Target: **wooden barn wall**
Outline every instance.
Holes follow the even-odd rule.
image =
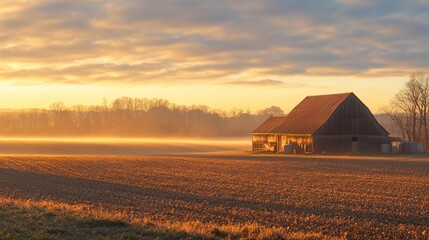
[[[314,151],[319,153],[323,152],[332,153],[352,153],[352,141],[353,135],[342,135],[338,136],[330,135],[318,135],[313,137],[313,143]],[[386,136],[358,135],[357,138],[357,152],[363,153],[368,152],[380,152],[382,144],[388,143],[388,137]]]
[[[304,136],[286,135],[281,135],[280,138],[280,143],[279,150],[280,152],[284,152],[284,145],[288,144],[293,143],[305,150],[306,150],[306,145],[311,145],[311,147],[313,143],[312,141],[312,137],[310,136]]]
[[[284,135],[254,134],[252,137],[252,146],[253,151],[270,151],[274,149],[277,152],[283,152],[285,144],[293,143],[305,150],[308,149],[307,145],[310,145],[311,150],[312,142],[312,136]]]
[[[252,147],[253,151],[270,151],[270,150],[274,144],[275,145],[275,149],[277,152],[278,139],[277,135],[259,134],[256,134],[252,135]]]
[[[351,135],[353,136],[364,135],[387,136],[388,134],[376,121],[372,114],[362,102],[353,95],[351,95],[340,105],[328,120],[319,130],[314,133],[314,135]]]
[[[275,135],[270,135],[266,134],[262,135],[262,134],[260,135],[252,135],[252,141],[255,142],[261,142],[265,143],[272,142],[277,142],[277,136]]]
[[[381,144],[388,143],[388,133],[377,122],[370,111],[368,109],[360,100],[353,95],[351,95],[340,105],[324,125],[313,135],[314,149],[316,152],[320,152],[324,151],[329,152],[343,152],[345,153],[352,152],[352,138],[357,138],[358,152],[381,152]]]

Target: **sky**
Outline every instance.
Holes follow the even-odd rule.
[[[52,102],[61,101],[68,105],[81,104],[87,105],[100,104],[103,98],[112,99],[123,96],[167,99],[174,103],[188,105],[197,104],[227,110],[237,107],[254,111],[274,105],[279,106],[287,112],[307,95],[353,92],[374,112],[380,111],[406,82],[411,71],[429,70],[429,1],[425,0],[295,0],[131,0],[0,0],[0,108],[47,108]]]

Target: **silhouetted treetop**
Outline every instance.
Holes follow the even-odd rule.
[[[203,105],[193,105],[189,106],[173,104],[164,99],[157,99],[121,97],[110,101],[104,98],[100,105],[87,106],[81,105],[67,106],[61,102],[56,102],[50,105],[48,109],[35,109],[0,112],[0,135],[5,136],[126,136],[141,137],[164,136],[188,136],[211,137],[246,136],[270,115],[282,115],[283,111],[278,107],[274,106],[253,113],[249,111],[235,108],[230,111],[215,110]]]

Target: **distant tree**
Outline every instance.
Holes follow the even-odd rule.
[[[404,112],[393,103],[390,103],[392,104],[382,109],[384,112],[400,130],[402,138],[407,140],[411,139],[411,134],[408,122],[410,120]]]
[[[68,109],[67,108],[63,102],[56,102],[50,105],[50,110],[52,114],[54,128],[58,129],[61,128],[70,127],[68,126],[67,125],[67,113]]]
[[[261,110],[257,113],[260,115],[277,116],[279,116],[284,115],[284,111],[279,107],[275,106],[271,106],[271,107]]]
[[[249,110],[235,108],[228,112],[210,109],[206,106],[197,105],[187,106],[173,104],[163,99],[155,99],[122,97],[109,101],[105,98],[100,105],[92,106],[77,105],[69,107],[60,101],[50,105],[49,109],[39,109],[4,112],[0,112],[0,133],[11,135],[53,135],[60,136],[64,135],[85,136],[132,136],[144,137],[155,136],[200,136],[209,137],[246,136],[266,119],[267,115],[280,115],[284,112],[275,106],[267,109],[262,115],[253,113]]]

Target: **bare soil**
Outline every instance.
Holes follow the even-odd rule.
[[[237,226],[254,225],[253,229],[276,228],[288,233],[316,234],[316,238],[377,239],[429,239],[429,161],[425,158],[362,157],[291,156],[207,154],[203,155],[163,156],[100,156],[94,155],[66,156],[0,155],[0,196],[4,197],[37,201],[49,200],[69,204],[84,204],[93,208],[120,213],[131,218],[144,218],[160,224],[195,222],[210,226],[199,231],[206,231],[207,236],[218,235],[222,226]],[[229,228],[225,236],[236,234],[247,237],[243,227]]]

